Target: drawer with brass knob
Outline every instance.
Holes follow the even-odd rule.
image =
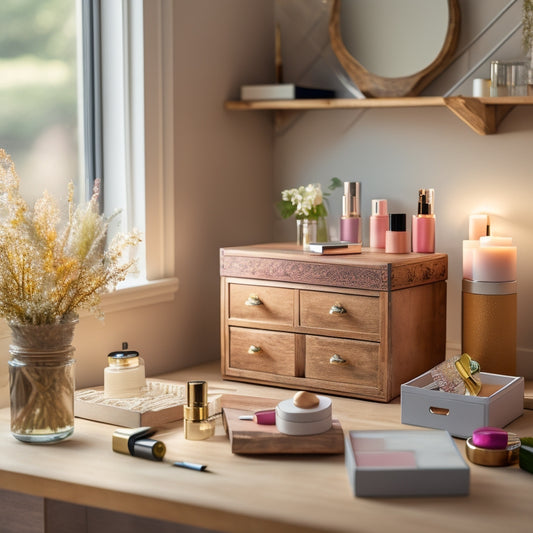
[[[230,366],[238,369],[249,370],[256,372],[295,376],[295,335],[290,333],[245,328],[231,327],[229,331],[229,362]]]
[[[373,389],[376,393],[384,387],[380,381],[382,377],[380,370],[380,343],[373,342],[308,335],[305,342],[305,378],[318,379],[328,382],[330,388],[335,389],[340,384],[355,384]]]
[[[254,285],[246,285],[235,283],[229,287],[229,318],[244,321],[257,321],[263,323],[293,325],[294,295],[293,290],[276,287],[269,287]]]
[[[303,290],[300,293],[300,323],[302,327],[330,329],[339,332],[348,332],[361,335],[365,338],[378,341],[380,337],[380,324],[379,301],[378,295],[364,296],[338,293]]]

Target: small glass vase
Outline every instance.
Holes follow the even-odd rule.
[[[297,245],[302,247],[305,250],[309,248],[309,244],[317,240],[317,220],[301,219],[297,219]]]
[[[48,325],[10,324],[13,342],[10,347],[9,376],[11,420],[11,434],[20,441],[39,443],[59,441],[71,435],[74,429],[74,399],[75,381],[72,339],[77,319],[67,322]]]
[[[329,233],[327,221],[326,217],[320,217],[317,221],[317,232],[316,241],[319,242],[329,242]]]

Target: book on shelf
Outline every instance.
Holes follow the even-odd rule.
[[[278,83],[276,84],[252,85],[245,85],[241,86],[241,100],[249,101],[250,100],[279,100],[302,99],[312,99],[335,98],[335,91],[327,89],[304,87],[298,85],[287,83]]]
[[[326,255],[357,254],[362,252],[362,243],[354,243],[347,241],[336,241],[332,242],[310,242],[308,251],[313,254]]]

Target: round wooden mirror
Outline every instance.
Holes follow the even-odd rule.
[[[458,0],[375,0],[333,0],[329,29],[332,48],[347,73],[363,94],[368,97],[393,97],[418,95],[449,63],[457,46],[460,24],[460,12]],[[399,17],[406,17],[407,21],[401,21]],[[372,19],[379,23],[378,28]]]

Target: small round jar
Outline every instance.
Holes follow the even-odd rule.
[[[276,426],[279,432],[285,434],[298,436],[318,434],[328,431],[331,427],[332,423],[332,404],[331,399],[323,396],[316,396],[319,400],[318,406],[311,408],[303,408],[295,406],[293,399],[284,400],[277,405],[276,410]]]
[[[146,385],[144,361],[139,356],[138,352],[128,351],[123,352],[114,352],[108,355],[108,366],[104,371],[104,397],[117,399],[135,397],[141,393],[142,388]]]
[[[518,463],[519,459],[519,453],[521,442],[518,436],[513,433],[508,433],[508,443],[506,449],[496,449],[484,448],[474,445],[471,437],[467,439],[465,444],[467,457],[472,463],[485,466],[508,466]]]

